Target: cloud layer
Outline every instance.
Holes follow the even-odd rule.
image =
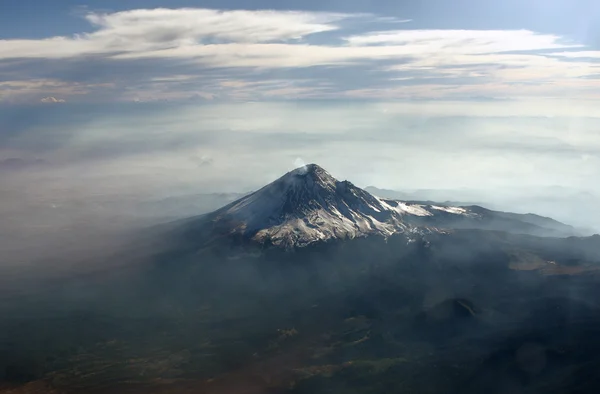
[[[107,182],[120,184],[115,193],[124,193],[138,183],[148,194],[179,192],[186,188],[195,192],[250,190],[273,179],[295,166],[297,159],[321,164],[333,172],[364,186],[371,184],[397,189],[466,187],[499,190],[508,187],[566,186],[579,190],[600,190],[595,181],[600,175],[600,141],[597,136],[600,119],[595,104],[584,101],[578,103],[484,102],[465,106],[464,102],[392,103],[261,103],[204,104],[198,105],[119,104],[108,109],[104,106],[40,106],[34,111],[0,117],[0,124],[10,126],[13,134],[0,134],[0,159],[6,175],[13,170],[15,178],[34,187],[40,183],[59,188],[73,188],[79,192],[110,193]]]
[[[446,98],[556,96],[570,94],[597,99],[600,79],[591,78],[600,73],[600,55],[579,44],[558,35],[522,30],[463,30],[411,29],[410,21],[373,15],[299,11],[180,9],[140,9],[110,13],[88,13],[85,17],[92,31],[37,39],[0,39],[0,100],[17,101],[29,100],[38,101],[45,97],[63,97],[78,96],[78,100],[100,101],[107,100],[136,101],[194,99],[262,99],[275,97],[288,99],[307,98]]]

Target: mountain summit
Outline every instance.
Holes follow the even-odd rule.
[[[291,171],[259,190],[212,213],[208,216],[218,230],[231,234],[240,235],[262,243],[268,243],[282,247],[303,246],[314,242],[338,238],[352,238],[374,234],[388,236],[394,233],[406,231],[409,227],[402,219],[404,213],[394,201],[387,202],[378,198],[346,181],[339,181],[317,164],[310,164]]]

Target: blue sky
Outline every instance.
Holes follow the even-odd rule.
[[[596,180],[600,177],[600,112],[600,3],[593,0],[475,0],[369,1],[363,0],[253,1],[178,1],[138,0],[125,1],[24,0],[0,2],[0,166],[3,174],[19,181],[92,190],[91,182],[103,192],[137,188],[145,193],[196,191],[245,190],[261,185],[301,162],[317,162],[342,179],[396,189],[469,187],[490,190],[558,185],[582,191],[599,191]]]

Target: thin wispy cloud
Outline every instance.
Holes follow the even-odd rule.
[[[67,101],[65,100],[60,98],[52,97],[54,96],[50,96],[41,99],[40,102],[45,103],[55,104],[58,103],[64,103]]]
[[[549,53],[546,55],[553,56],[569,58],[600,58],[600,51],[566,51],[564,52],[559,52]]]
[[[437,52],[452,53],[456,52],[463,53],[479,54],[512,51],[520,51],[572,47],[580,47],[581,45],[563,39],[559,36],[548,34],[542,34],[527,30],[393,30],[391,31],[379,31],[346,37],[345,40],[352,45],[362,46],[367,45],[385,45],[410,44],[416,53],[422,52],[431,53]]]

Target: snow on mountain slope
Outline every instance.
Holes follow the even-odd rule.
[[[304,246],[317,241],[352,238],[376,234],[386,236],[397,233],[414,233],[417,229],[411,223],[410,217],[431,216],[435,214],[420,205],[380,199],[346,181],[338,181],[322,168],[315,164],[311,164],[292,171],[254,193],[234,202],[211,214],[208,218],[219,231],[234,235],[240,235],[262,243],[268,243],[283,247]]]

